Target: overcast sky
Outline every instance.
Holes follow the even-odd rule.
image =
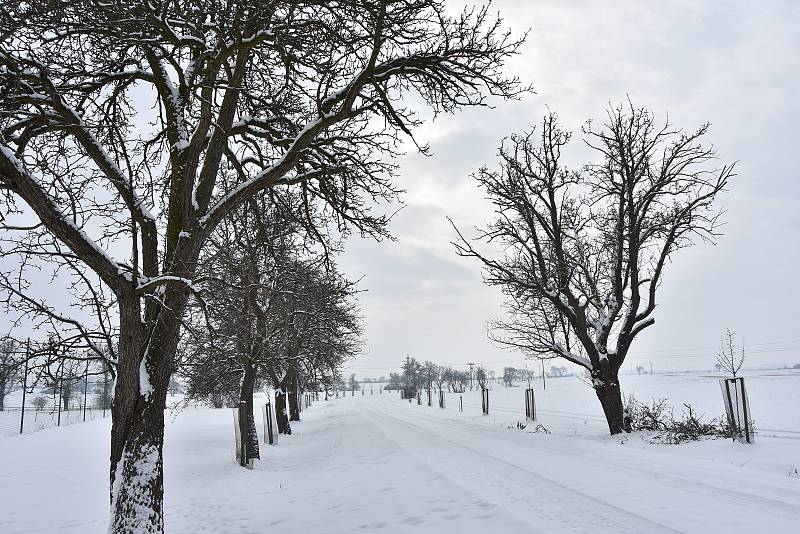
[[[577,133],[586,119],[602,120],[607,106],[630,97],[634,105],[651,108],[658,117],[669,115],[672,124],[690,130],[707,121],[712,124],[707,140],[714,143],[722,162],[738,161],[737,174],[720,203],[727,208],[725,234],[716,246],[703,244],[675,255],[661,285],[655,324],[636,339],[628,363],[654,366],[655,371],[712,368],[721,333],[728,327],[746,342],[750,355],[745,367],[800,363],[800,333],[797,328],[796,302],[800,301],[800,279],[796,274],[800,256],[800,185],[796,168],[800,102],[800,1],[709,2],[683,1],[501,0],[493,4],[517,33],[532,30],[520,56],[507,69],[533,85],[537,93],[517,102],[494,101],[495,109],[472,109],[428,123],[418,133],[418,140],[431,144],[431,158],[412,152],[401,159],[398,185],[406,189],[405,207],[392,222],[393,243],[351,238],[339,263],[351,279],[363,278],[360,301],[366,323],[367,351],[350,365],[360,377],[380,376],[397,369],[406,354],[443,364],[460,365],[473,361],[499,370],[505,365],[522,366],[521,355],[493,345],[486,336],[485,321],[499,313],[502,300],[498,289],[484,287],[477,263],[455,256],[448,216],[468,234],[491,218],[489,205],[469,175],[483,165],[496,166],[497,147],[504,136],[531,128],[550,108],[558,113],[563,126]],[[566,160],[573,169],[586,162],[578,134]],[[55,293],[43,275],[40,290]],[[4,330],[10,326],[9,318],[0,318]],[[459,1],[448,0],[448,5],[458,10]]]
[[[601,120],[609,102],[617,103],[629,96],[635,105],[649,108],[677,126],[692,130],[704,122],[713,123],[706,139],[714,144],[722,162],[738,161],[737,176],[720,202],[727,210],[724,235],[716,246],[703,244],[676,254],[661,285],[655,325],[637,338],[628,361],[658,370],[711,369],[721,333],[728,327],[744,338],[750,354],[746,367],[800,363],[800,343],[796,307],[800,294],[797,267],[800,256],[800,225],[796,130],[800,113],[800,2],[592,1],[505,0],[494,4],[515,31],[531,30],[526,46],[509,69],[534,85],[536,93],[518,102],[495,102],[496,110],[477,109],[439,118],[423,130],[421,140],[431,143],[432,158],[410,153],[402,159],[400,185],[406,189],[406,206],[393,221],[392,230],[398,241],[377,243],[351,238],[340,264],[351,277],[364,277],[361,303],[366,320],[367,352],[350,365],[359,376],[379,376],[397,368],[406,354],[440,363],[461,364],[472,361],[499,369],[506,365],[523,366],[520,355],[495,346],[486,337],[485,321],[500,311],[499,289],[483,287],[478,264],[456,256],[450,243],[455,238],[446,216],[467,230],[490,219],[490,209],[469,175],[483,164],[496,165],[497,146],[504,136],[532,127],[549,108],[558,112],[563,126],[577,133],[585,119]],[[586,156],[577,142],[567,161],[577,168]]]

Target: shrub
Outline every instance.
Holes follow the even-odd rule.
[[[734,436],[726,417],[712,419],[704,423],[690,404],[684,403],[684,410],[678,418],[675,417],[673,408],[667,404],[666,399],[653,399],[649,405],[638,401],[632,396],[627,399],[625,410],[626,425],[633,431],[645,431],[654,433],[648,438],[644,438],[653,443],[676,444],[704,439],[727,438]]]

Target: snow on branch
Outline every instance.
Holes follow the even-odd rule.
[[[128,289],[124,270],[93,240],[82,230],[78,228],[69,216],[63,213],[38,180],[29,173],[8,146],[0,139],[0,181],[27,203],[52,233],[68,246],[73,253],[95,271],[108,286],[117,293]]]

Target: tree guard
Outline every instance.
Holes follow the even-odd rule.
[[[535,421],[536,417],[535,402],[534,391],[531,387],[525,390],[525,407],[526,419],[529,421]]]
[[[747,395],[743,377],[720,379],[720,385],[722,390],[727,419],[733,433],[733,438],[738,441],[744,443],[754,443],[754,433]]]

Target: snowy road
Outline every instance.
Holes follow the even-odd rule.
[[[166,480],[166,524],[168,533],[343,533],[347,532],[416,533],[553,533],[768,532],[796,532],[800,521],[800,483],[798,479],[680,453],[681,447],[645,446],[609,438],[535,434],[491,423],[492,416],[481,418],[400,401],[393,395],[374,395],[320,403],[303,413],[304,421],[293,426],[295,432],[274,447],[262,446],[262,459],[251,472],[237,467],[232,460],[232,418],[229,410],[186,410],[168,424],[165,448]],[[108,421],[98,421],[0,441],[0,458],[17,460],[0,462],[0,533],[40,532],[77,533],[104,532],[107,519],[106,469]],[[746,454],[762,454],[770,449],[756,443]],[[720,441],[718,448],[743,447]],[[58,495],[59,499],[42,499],[42,495]]]
[[[613,440],[596,440],[538,434],[493,428],[440,417],[436,410],[410,405],[405,411],[383,404],[364,404],[361,408],[369,411],[369,419],[410,454],[427,463],[431,469],[459,486],[476,491],[485,499],[527,524],[526,532],[749,532],[766,527],[769,532],[795,532],[800,524],[800,485],[797,480],[697,460],[681,463],[670,455],[660,455],[658,450],[633,449]]]

